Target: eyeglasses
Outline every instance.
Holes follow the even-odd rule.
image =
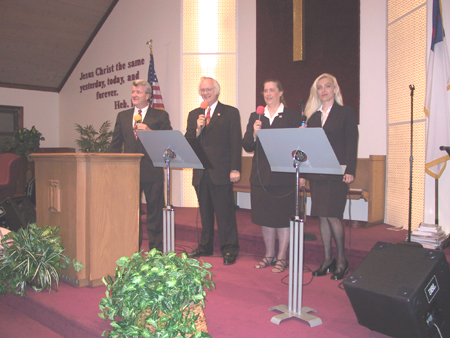
[[[203,88],[199,90],[201,91],[199,92],[204,93],[208,93],[214,90],[214,88]]]

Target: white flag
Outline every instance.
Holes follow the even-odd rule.
[[[427,87],[425,105],[425,113],[427,117],[426,146],[426,153],[425,170],[427,174],[437,179],[441,176],[450,157],[445,151],[440,150],[440,146],[450,146],[450,63],[443,26],[440,4],[440,0],[433,0],[433,28],[431,48],[427,72]]]

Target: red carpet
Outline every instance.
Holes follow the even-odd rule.
[[[303,281],[303,306],[308,306],[317,310],[316,315],[322,320],[323,324],[312,328],[306,323],[294,318],[283,321],[280,325],[272,324],[270,318],[280,312],[268,311],[270,307],[282,304],[288,304],[288,287],[287,270],[281,274],[272,274],[270,268],[257,270],[252,267],[264,253],[264,248],[259,227],[250,223],[250,212],[246,210],[237,210],[241,251],[236,263],[231,266],[224,266],[218,250],[218,242],[215,246],[215,256],[203,258],[213,265],[212,271],[215,275],[216,289],[208,292],[205,313],[209,333],[214,337],[359,337],[386,337],[383,334],[371,331],[358,323],[350,302],[339,282],[333,281],[326,277],[311,278],[311,273],[307,269],[316,269],[322,260],[321,243],[316,219],[308,219],[304,231],[317,234],[318,240],[305,243],[305,257]],[[0,337],[100,337],[102,332],[109,328],[109,324],[98,317],[98,304],[105,293],[106,287],[88,288],[76,288],[62,282],[58,292],[46,293],[35,293],[32,289],[28,289],[26,298],[9,295],[0,298]],[[351,254],[349,258],[352,268],[356,267],[377,241],[396,243],[405,239],[406,231],[391,231],[392,227],[385,225],[380,225],[370,228],[346,228],[346,248],[351,234]],[[196,208],[175,208],[177,252],[196,248]],[[445,249],[448,257],[449,249]],[[143,248],[148,244],[144,241]]]

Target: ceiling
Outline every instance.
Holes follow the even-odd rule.
[[[27,89],[44,91],[59,92],[104,22],[119,0],[0,0],[0,87]]]

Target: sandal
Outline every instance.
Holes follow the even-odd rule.
[[[261,262],[260,262],[253,267],[257,269],[262,269],[267,267],[269,265],[274,265],[275,261],[276,263],[275,256],[271,257],[264,257]]]
[[[272,273],[281,273],[286,269],[288,265],[287,263],[287,259],[279,259],[281,260],[277,260],[275,266],[272,270]]]

